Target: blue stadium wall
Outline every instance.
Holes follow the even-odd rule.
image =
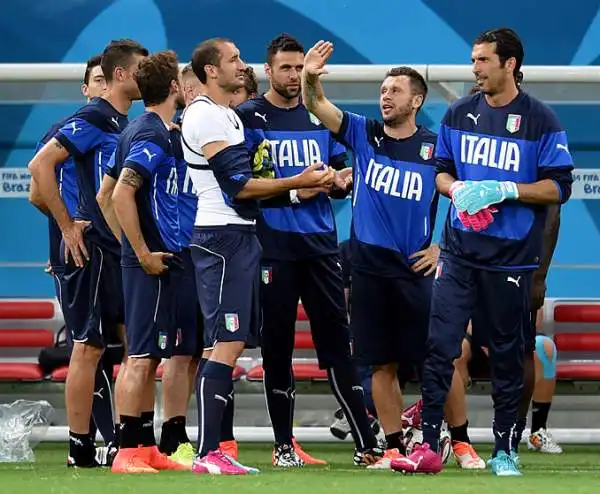
[[[578,64],[597,65],[600,60],[600,0],[578,0],[576,9],[566,9],[563,1],[548,0],[541,11],[539,0],[505,0],[500,9],[497,2],[487,6],[478,0],[372,0],[367,3],[357,0],[193,0],[64,0],[50,4],[36,0],[6,1],[0,20],[0,63],[82,62],[91,54],[98,52],[110,38],[130,37],[139,40],[152,50],[175,49],[185,61],[199,40],[217,35],[231,37],[240,46],[245,60],[255,63],[263,61],[265,48],[269,40],[283,30],[294,34],[307,46],[319,39],[333,40],[336,47],[334,62],[343,64],[396,63],[469,64],[471,41],[481,30],[508,24],[520,33],[525,43],[527,64],[560,65]],[[53,294],[51,280],[36,265],[45,261],[47,245],[45,219],[22,199],[0,199],[0,290],[0,296],[41,297]],[[561,236],[549,282],[549,295],[556,297],[598,297],[597,271],[585,265],[600,265],[600,201],[573,200],[564,209]],[[2,104],[0,94],[0,167],[25,167],[36,141],[48,126],[73,108],[65,105]],[[556,110],[569,132],[571,146],[578,168],[596,168],[600,149],[599,127],[600,115],[596,106],[558,106]],[[347,237],[350,212],[348,201],[336,204],[341,239]],[[444,109],[438,106],[427,106],[421,121],[436,130]],[[446,207],[443,203],[438,221],[438,233]],[[376,107],[367,111],[376,115]]]

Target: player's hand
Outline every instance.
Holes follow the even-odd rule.
[[[181,128],[180,127],[177,123],[173,122],[170,122],[168,125],[168,131],[177,130],[181,132]]]
[[[303,200],[308,200],[313,198],[321,193],[329,193],[330,188],[326,187],[316,187],[312,188],[306,188],[297,190],[297,195],[298,199]]]
[[[91,223],[88,221],[75,220],[71,223],[69,227],[62,232],[65,249],[64,251],[65,263],[69,262],[69,258],[72,258],[74,264],[78,267],[83,267],[86,261],[89,260],[89,255],[85,246],[83,231]]]
[[[297,182],[296,189],[320,187],[330,187],[334,181],[336,173],[334,169],[322,163],[316,163],[306,168],[299,174],[295,178]]]
[[[140,264],[145,272],[150,275],[155,276],[161,275],[163,273],[168,270],[168,266],[164,262],[165,260],[173,257],[173,253],[157,252],[149,252],[139,257]]]
[[[321,40],[320,40],[306,53],[304,61],[304,70],[308,75],[319,76],[327,73],[324,67],[334,50],[333,43]]]
[[[466,212],[457,212],[458,218],[464,226],[476,232],[482,231],[488,228],[490,224],[494,221],[493,213],[498,213],[497,209],[493,207],[490,207],[477,212],[473,215],[471,215]]]
[[[266,139],[259,144],[253,157],[252,166],[252,173],[255,178],[274,178],[274,167],[272,158],[270,141]]]
[[[414,253],[408,258],[411,259],[421,258],[416,262],[414,263],[411,269],[415,272],[425,271],[423,275],[428,276],[434,272],[437,266],[440,254],[440,250],[438,244],[431,244],[428,248]]]
[[[50,262],[50,260],[48,260],[45,267],[44,272],[52,276],[54,275],[52,266]]]
[[[342,190],[346,191],[352,183],[352,168],[348,167],[336,172],[336,175],[334,181],[334,185],[338,188]]]
[[[452,194],[452,201],[458,212],[466,212],[472,215],[494,204],[498,204],[506,200],[513,200],[518,199],[519,195],[516,183],[507,181],[501,182],[492,180],[477,181],[465,181],[463,186],[456,187]]]

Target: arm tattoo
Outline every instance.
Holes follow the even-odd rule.
[[[130,168],[124,168],[121,173],[119,180],[122,184],[127,185],[137,190],[142,186],[143,180],[142,176],[134,170]]]
[[[65,149],[64,147],[58,140],[54,139],[53,142],[55,147],[62,150]]]

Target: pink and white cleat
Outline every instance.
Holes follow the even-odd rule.
[[[420,427],[421,421],[421,412],[423,404],[421,399],[415,403],[407,408],[403,411],[402,416],[403,429],[410,427],[416,428]]]
[[[212,451],[202,458],[198,457],[195,458],[192,468],[193,473],[201,474],[224,475],[246,475],[249,473],[248,469],[243,467],[236,463],[232,462],[228,456],[217,450],[218,451]]]
[[[417,445],[411,455],[407,457],[397,458],[392,460],[391,465],[392,470],[403,473],[417,473],[436,474],[441,472],[443,468],[441,457],[430,449],[429,444],[425,443],[421,445]]]

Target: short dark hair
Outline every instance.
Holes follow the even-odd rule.
[[[299,52],[304,54],[304,48],[298,40],[292,36],[286,33],[282,33],[270,42],[267,48],[266,60],[268,64],[271,64],[274,56],[279,52]]]
[[[410,81],[413,94],[422,95],[423,99],[420,109],[423,105],[427,96],[428,90],[427,84],[423,76],[416,70],[407,66],[399,66],[391,69],[387,72],[385,78],[390,77],[407,76]]]
[[[218,66],[221,60],[222,54],[219,46],[226,43],[233,43],[231,40],[221,37],[216,38],[212,38],[204,41],[197,46],[192,55],[192,62],[191,60],[192,69],[201,83],[206,84],[208,79],[205,69],[205,65],[211,65]]]
[[[86,85],[90,84],[89,83],[90,75],[92,70],[96,67],[101,65],[101,63],[102,55],[96,55],[92,57],[86,62],[86,67],[84,75],[83,83]]]
[[[131,60],[134,55],[140,55],[145,57],[149,54],[148,50],[136,41],[129,39],[122,39],[118,40],[113,40],[104,50],[102,54],[101,64],[105,79],[108,82],[112,81],[114,70],[118,67],[127,67],[131,64]]]
[[[256,75],[253,68],[248,65],[244,72],[244,86],[248,94],[254,94],[258,93],[258,83]]]
[[[516,61],[513,75],[516,81],[519,76],[520,70],[524,57],[524,50],[523,45],[519,37],[515,31],[509,28],[497,28],[480,34],[474,41],[474,45],[486,43],[496,43],[495,53],[498,55],[501,65],[504,66],[507,60],[514,57]]]
[[[174,51],[169,50],[154,53],[141,61],[134,75],[134,78],[137,84],[144,102],[145,106],[153,106],[163,103],[170,95],[172,82],[178,80],[179,72],[179,68],[177,56]]]

